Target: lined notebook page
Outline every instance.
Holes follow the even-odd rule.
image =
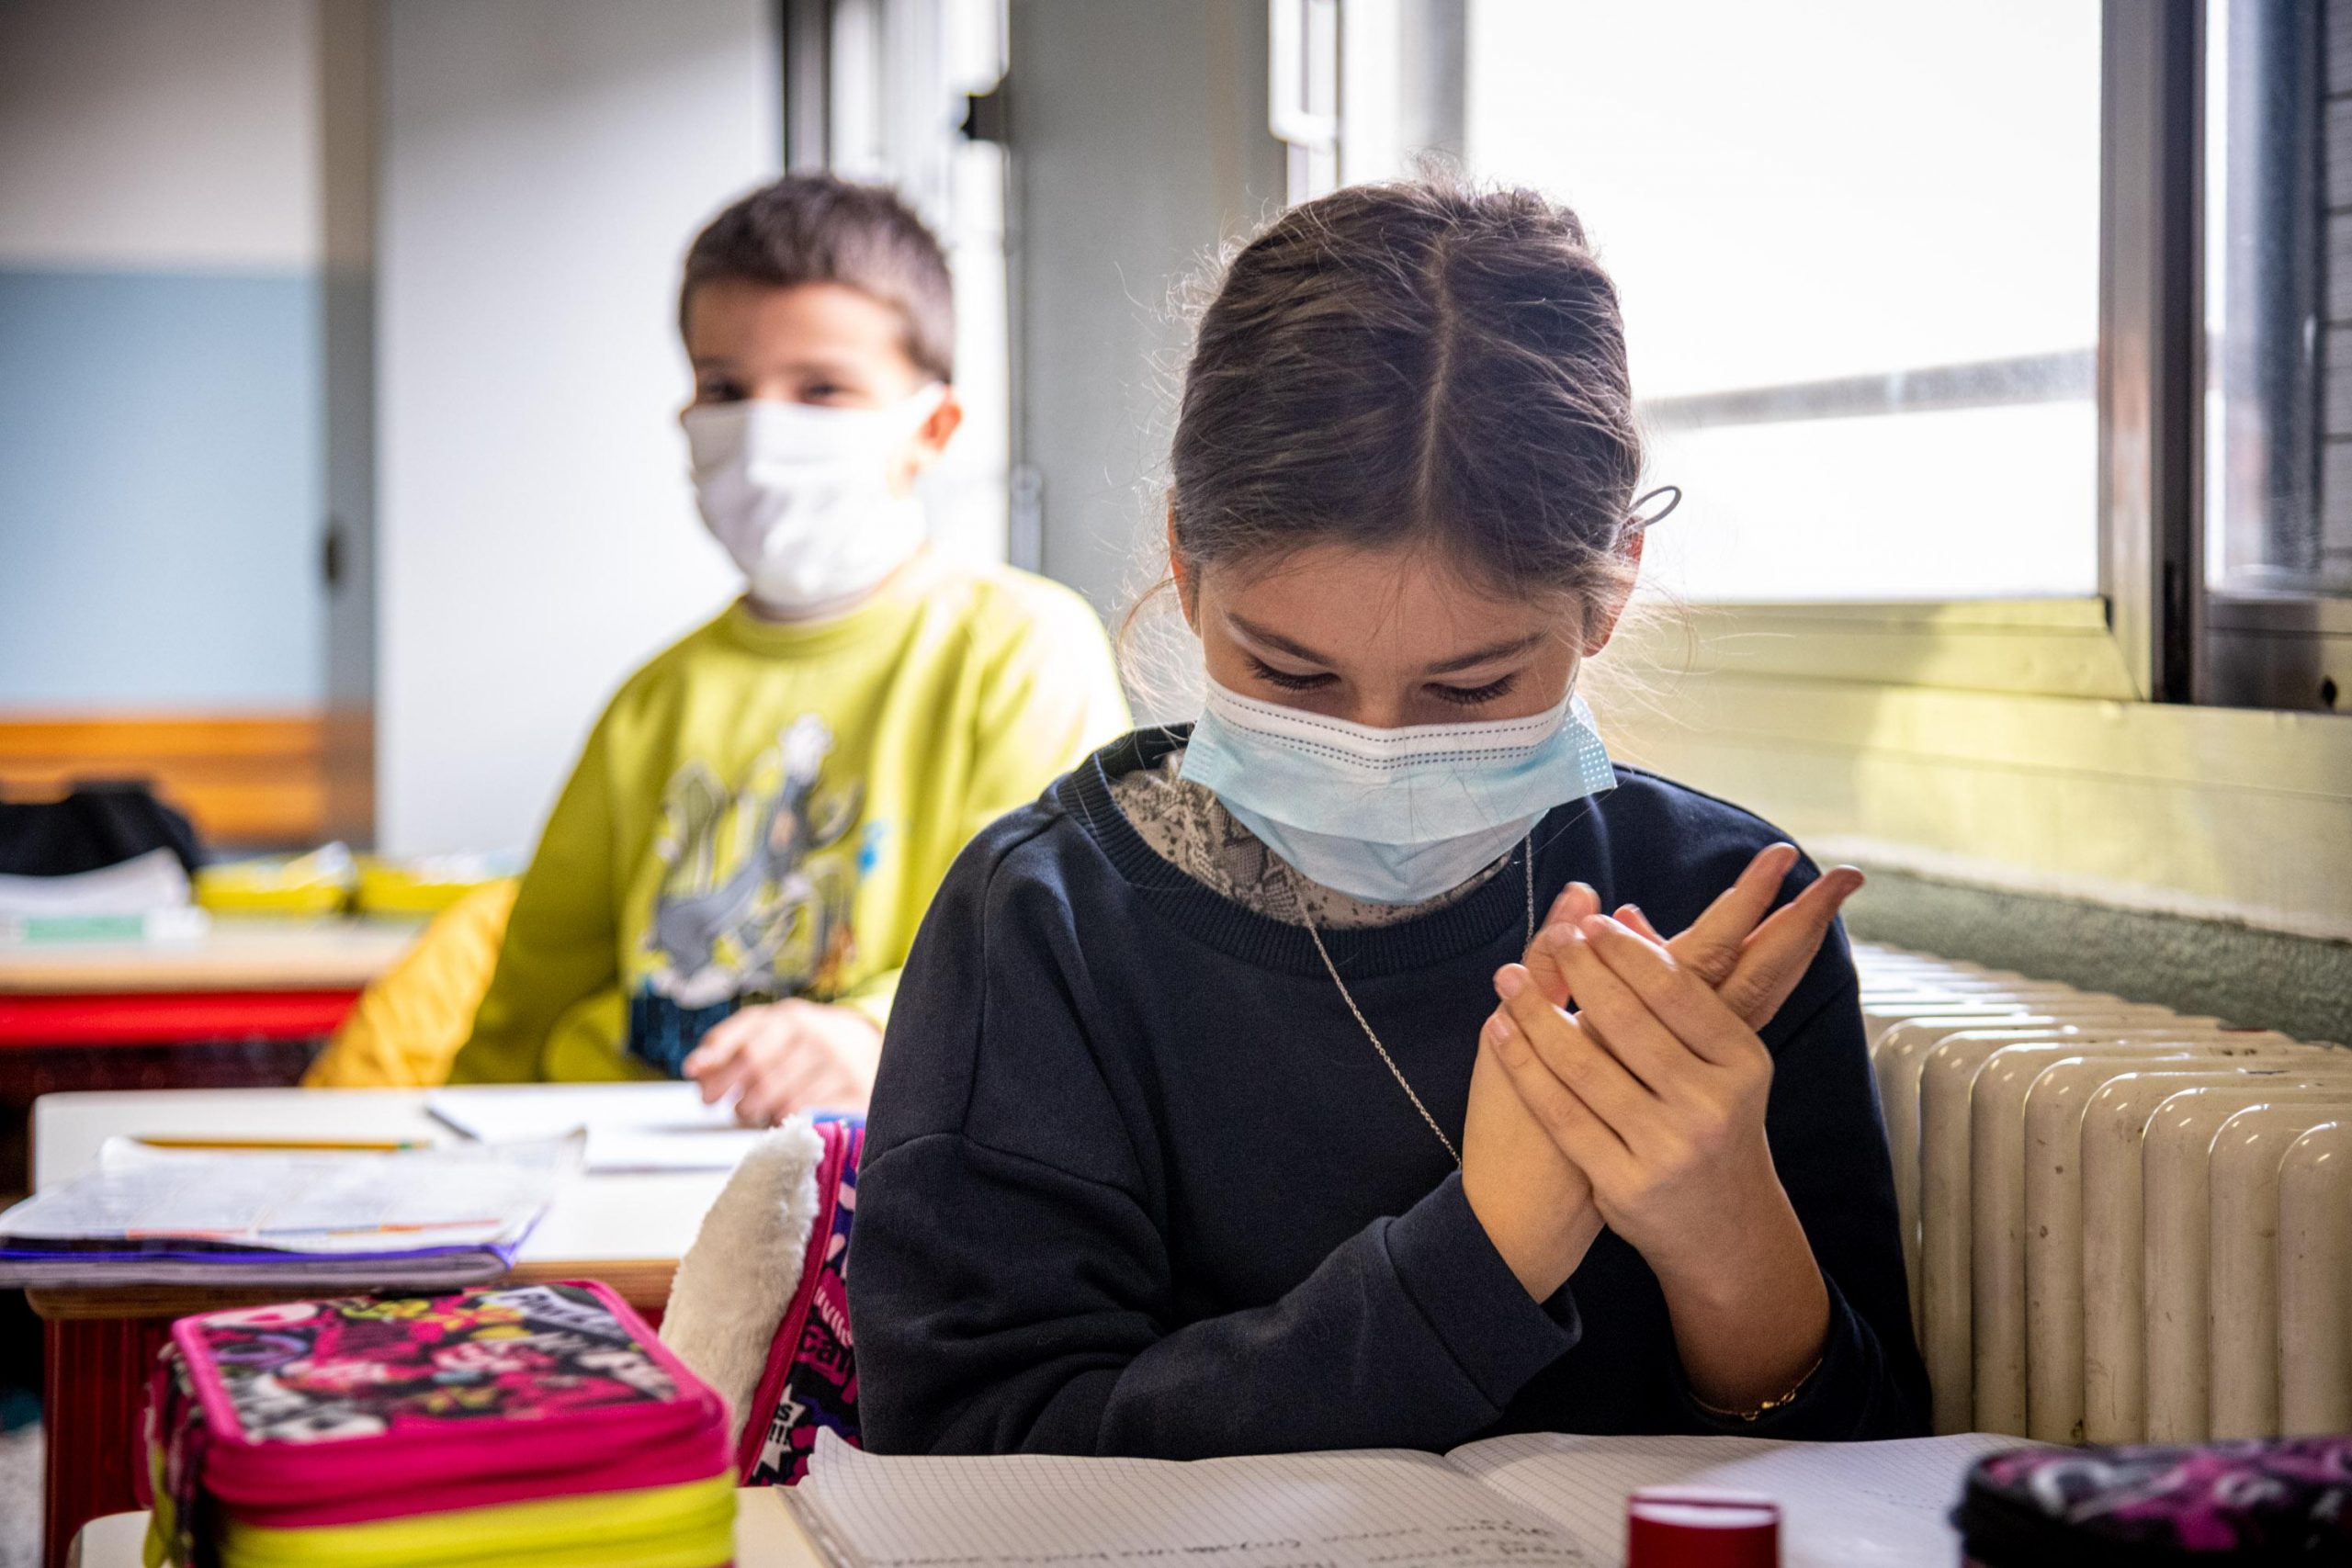
[[[1532,1433],[1492,1439],[1453,1450],[1450,1462],[1502,1494],[1557,1521],[1575,1537],[1612,1542],[1604,1562],[1620,1560],[1626,1496],[1639,1487],[1668,1483],[1724,1487],[1764,1494],[1781,1505],[1782,1568],[1901,1568],[1957,1562],[1959,1540],[1946,1520],[1973,1462],[1985,1454],[2022,1446],[2018,1438],[1981,1434],[1852,1444],[1799,1444],[1713,1436],[1600,1438]]]
[[[1601,1438],[1529,1434],[1469,1445],[1445,1457],[1386,1450],[1229,1459],[1193,1462],[1023,1456],[942,1459],[865,1456],[824,1433],[793,1504],[818,1546],[842,1568],[1484,1568],[1499,1564],[1615,1568],[1622,1562],[1624,1500],[1635,1488],[1672,1483],[1762,1492],[1782,1506],[1782,1568],[1906,1568],[1957,1561],[1958,1541],[1945,1519],[1974,1460],[2018,1442],[1987,1434],[1843,1445],[1780,1443],[1731,1437]]]
[[[1227,1459],[1192,1462],[1021,1456],[944,1459],[865,1456],[822,1433],[807,1479],[794,1490],[794,1504],[820,1549],[842,1568],[1483,1568],[1502,1563],[1534,1568],[1613,1562],[1613,1546],[1596,1554],[1562,1529],[1426,1454],[1384,1451]]]

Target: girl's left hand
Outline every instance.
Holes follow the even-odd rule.
[[[1679,1280],[1702,1289],[1742,1276],[1737,1261],[1764,1239],[1785,1247],[1792,1227],[1801,1249],[1804,1238],[1773,1166],[1763,1122],[1773,1063],[1758,1035],[1701,978],[1679,966],[1665,949],[1609,917],[1594,915],[1544,932],[1579,1010],[1574,1018],[1551,1004],[1522,965],[1506,965],[1495,981],[1504,1003],[1488,1021],[1485,1041],[1563,1153],[1590,1178],[1595,1205],[1610,1228],[1642,1253],[1671,1293]]]

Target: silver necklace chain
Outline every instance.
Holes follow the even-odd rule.
[[[1351,1015],[1404,1094],[1456,1165],[1460,1168],[1463,1159],[1458,1148],[1423,1102],[1352,997],[1325,945],[1308,908],[1303,889],[1295,886],[1293,892],[1299,901],[1299,916],[1322,963]],[[1535,924],[1532,831],[1521,846],[1524,858],[1526,901],[1526,942],[1532,945]],[[1305,880],[1293,867],[1293,874],[1302,884]]]

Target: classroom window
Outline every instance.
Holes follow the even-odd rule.
[[[2206,410],[2206,579],[2211,588],[2252,592],[2352,590],[2352,152],[2327,145],[2328,133],[2352,134],[2352,63],[2323,55],[2324,8],[2305,3],[2214,4],[2209,13],[2207,60]]]
[[[2343,5],[2322,6],[2293,0],[2215,0],[2209,9],[2206,70],[2206,329],[2211,347],[2206,380],[2206,581],[2212,589],[2244,593],[2352,593],[2352,16]]]
[[[971,96],[991,92],[1005,76],[1006,0],[786,0],[783,17],[787,89],[787,161],[794,169],[820,169],[895,187],[940,237],[951,267],[956,312],[956,389],[966,422],[942,460],[922,482],[935,547],[971,561],[1002,561],[1010,547],[1011,331],[1007,286],[1005,152],[1001,143],[960,130]]]
[[[2100,590],[2095,351],[2099,330],[2100,6],[2090,0],[1989,0],[1953,8],[1822,0],[1796,11],[1725,0],[1629,6],[1600,0],[1476,0],[1469,11],[1464,81],[1466,161],[1475,175],[1531,183],[1575,207],[1623,292],[1635,385],[1645,403],[1653,481],[1680,484],[1685,505],[1652,539],[1652,577],[1693,601],[1933,600],[2093,595]]]
[[[2202,700],[2285,707],[2352,708],[2352,6],[2296,0],[2209,0],[2204,8],[2203,107],[2201,615],[2197,694]]]

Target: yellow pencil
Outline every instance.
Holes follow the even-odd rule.
[[[135,1141],[151,1147],[188,1150],[235,1151],[395,1152],[426,1146],[413,1140],[213,1138],[191,1136],[145,1135]]]

